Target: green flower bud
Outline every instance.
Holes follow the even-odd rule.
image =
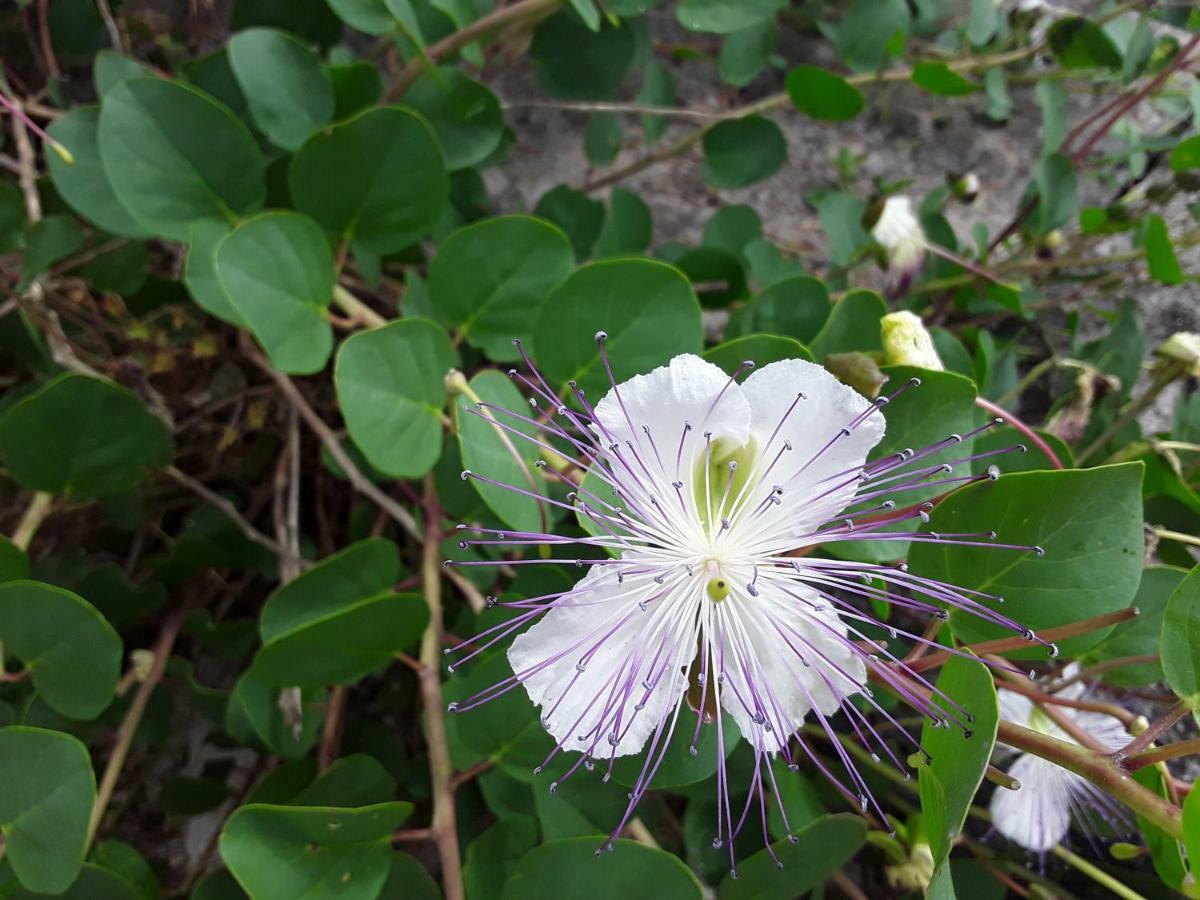
[[[900,311],[885,315],[881,321],[881,334],[884,351],[885,365],[907,365],[940,371],[944,370],[944,366],[938,355],[930,334],[919,317],[909,311]]]

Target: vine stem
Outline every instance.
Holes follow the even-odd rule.
[[[990,414],[1001,419],[1018,431],[1040,450],[1049,460],[1054,468],[1060,470],[1064,468],[1063,464],[1049,444],[1019,417],[1000,406],[982,397],[977,397],[976,405]]]
[[[511,5],[501,7],[449,35],[426,49],[423,55],[407,63],[385,95],[382,102],[389,103],[398,100],[425,70],[428,64],[459,51],[483,36],[512,23],[544,14],[556,9],[562,0],[522,0]]]
[[[117,741],[109,757],[98,788],[96,799],[86,833],[85,848],[91,846],[111,799],[138,728],[154,690],[163,677],[172,650],[191,605],[185,602],[175,609],[163,623],[153,651],[154,659],[145,678],[142,682],[118,728]]]
[[[332,297],[333,301],[350,315],[353,320],[369,328],[380,327],[388,324],[388,320],[354,296],[349,290],[339,284],[335,284]]]
[[[1143,732],[1139,734],[1124,747],[1112,754],[1115,761],[1120,762],[1126,758],[1134,756],[1149,749],[1156,740],[1187,714],[1190,708],[1186,702],[1181,700],[1147,726]]]
[[[1123,765],[1130,771],[1135,771],[1146,766],[1173,759],[1200,754],[1200,738],[1194,738],[1177,742],[1163,747],[1153,748],[1126,758]]]
[[[1129,900],[1145,900],[1144,896],[1132,890],[1110,875],[1060,844],[1054,847],[1052,852],[1061,859],[1117,896]]]
[[[441,590],[441,566],[439,558],[441,512],[434,478],[431,473],[425,477],[424,516],[425,533],[422,560],[423,589],[429,612],[429,621],[422,638],[419,659],[423,667],[418,676],[425,714],[426,741],[429,752],[433,802],[432,835],[437,845],[442,868],[443,887],[447,900],[465,900],[455,816],[454,773],[448,745],[440,680],[442,619]]]
[[[10,539],[12,544],[23,551],[27,551],[32,540],[40,526],[53,510],[54,502],[54,496],[46,492],[36,492],[32,498]]]
[[[721,121],[765,113],[787,105],[791,100],[786,92],[779,92],[730,111],[719,118],[706,122],[665,148],[647,154],[622,167],[585,183],[579,189],[586,193],[612,185],[681,153],[702,141],[705,135]],[[1024,59],[1034,54],[1037,49],[1031,47],[983,57],[954,61],[948,64],[948,68],[958,73],[991,68]],[[911,79],[913,72],[912,67],[902,67],[881,72],[849,75],[844,81],[855,86],[868,84],[907,81]]]

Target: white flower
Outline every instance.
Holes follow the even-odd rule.
[[[474,529],[488,536],[460,544],[504,544],[516,549],[586,544],[587,555],[533,553],[509,564],[564,563],[588,568],[587,575],[566,592],[503,603],[519,614],[473,639],[473,657],[533,622],[506,651],[514,677],[452,707],[463,712],[521,684],[541,711],[541,723],[557,742],[543,766],[563,751],[579,753],[560,780],[599,763],[607,780],[616,758],[647,751],[617,835],[650,785],[675,732],[690,736],[693,753],[704,724],[716,729],[720,810],[715,844],[730,844],[746,821],[763,822],[774,782],[749,795],[763,805],[761,817],[731,808],[724,761],[727,736],[718,709],[731,717],[756,754],[755,779],[773,777],[766,757],[781,753],[790,766],[808,758],[863,810],[875,800],[837,740],[833,742],[850,782],[843,785],[799,736],[808,717],[832,737],[831,717],[841,713],[863,742],[901,764],[852,697],[894,725],[893,716],[875,704],[867,675],[872,672],[921,713],[967,730],[970,715],[925,686],[916,691],[890,667],[899,661],[863,631],[872,599],[945,618],[945,606],[958,606],[1020,632],[1020,626],[981,603],[987,596],[916,577],[904,568],[814,556],[822,545],[859,538],[987,543],[996,535],[880,531],[904,520],[920,523],[931,504],[903,504],[905,490],[996,477],[952,474],[948,466],[924,464],[924,458],[964,440],[957,434],[921,451],[907,450],[867,463],[868,455],[884,434],[883,397],[869,401],[812,363],[791,359],[769,365],[739,382],[718,367],[690,354],[659,368],[616,385],[595,406],[571,383],[579,413],[564,405],[530,363],[532,378],[512,372],[533,394],[529,416],[485,404],[479,413],[555,455],[568,448],[588,476],[562,501],[544,501],[576,512],[592,537]],[[468,472],[463,477],[500,485],[484,474]],[[596,337],[611,380],[602,332]],[[539,427],[536,439],[513,426]],[[447,565],[495,565],[487,561],[466,561]]]
[[[1123,823],[1127,814],[1108,796],[1081,776],[1032,754],[1020,754],[1007,771],[1021,785],[1018,790],[997,789],[989,806],[995,828],[1008,839],[1031,851],[1044,854],[1068,836],[1073,815],[1085,826],[1097,818],[1116,823]],[[1000,715],[1003,719],[1070,743],[1078,742],[1025,696],[1012,691],[1001,690],[999,694]],[[1130,738],[1121,722],[1102,713],[1055,705],[1055,709],[1108,750],[1115,751],[1126,745]],[[1054,694],[1068,700],[1080,700],[1085,688],[1081,681],[1075,681]],[[1078,663],[1072,663],[1062,673],[1068,680],[1078,672]]]
[[[925,238],[919,221],[913,211],[910,197],[897,195],[886,198],[881,212],[871,231],[872,237],[887,252],[890,287],[889,294],[895,295],[902,294],[922,266],[926,250]]]

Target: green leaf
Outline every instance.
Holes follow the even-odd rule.
[[[663,263],[642,259],[600,261],[581,267],[551,293],[543,305],[534,330],[534,343],[540,368],[552,384],[563,385],[572,378],[593,398],[603,397],[607,383],[594,336],[601,330],[608,334],[607,350],[617,382],[664,364],[679,353],[698,352],[702,346],[700,307],[690,284],[680,271]]]
[[[541,89],[550,97],[572,100],[590,100],[607,99],[614,96],[635,55],[636,41],[633,29],[625,22],[616,27],[607,19],[599,31],[593,31],[572,11],[563,10],[545,20],[535,30],[529,51]]]
[[[1069,17],[1055,22],[1047,32],[1047,40],[1052,52],[1061,66],[1067,69],[1103,67],[1113,69],[1120,69],[1124,63],[1121,54],[1104,30],[1089,20],[1081,17]]]
[[[340,900],[375,900],[387,878],[392,858],[391,835],[411,814],[412,803],[390,802],[353,809],[248,804],[236,810],[225,825],[220,838],[220,853],[229,869],[248,894],[256,900],[283,900],[333,898]]]
[[[985,474],[991,465],[996,465],[1005,475],[1020,472],[1049,470],[1055,468],[1047,455],[1031,443],[1026,436],[1011,426],[1001,425],[976,435],[972,450],[976,454],[1008,448],[1008,452],[975,460],[971,465],[975,474]],[[1071,467],[1073,460],[1070,448],[1059,438],[1047,432],[1035,430],[1039,437],[1046,442],[1065,466]],[[1023,453],[1019,448],[1019,444],[1027,448]]]
[[[811,195],[807,198],[817,209],[822,226],[828,238],[831,261],[837,266],[847,266],[862,248],[874,243],[861,224],[866,205],[855,196],[840,191],[830,191]]]
[[[967,79],[944,63],[940,62],[916,63],[913,70],[912,80],[919,87],[932,94],[942,96],[960,96],[969,94],[979,90],[980,85]]]
[[[382,35],[391,33],[396,31],[397,22],[389,10],[384,0],[326,0],[331,10],[350,27],[369,35]]]
[[[11,476],[28,489],[88,498],[112,494],[137,486],[146,476],[148,468],[169,464],[173,453],[172,438],[161,421],[147,410],[141,400],[128,390],[105,379],[73,373],[58,376],[9,407],[0,422],[0,457]]]
[[[155,78],[137,78],[114,87],[105,98],[99,119],[99,148],[103,166],[119,203],[149,232],[174,240],[186,240],[193,220],[207,218],[232,220],[260,208],[265,196],[262,155],[249,131],[223,106],[197,90],[181,83]]]
[[[718,72],[722,81],[736,87],[744,87],[754,81],[766,68],[775,52],[778,30],[774,19],[768,18],[728,35],[722,45],[718,60]]]
[[[1165,284],[1179,284],[1185,280],[1185,275],[1178,261],[1168,228],[1162,216],[1157,214],[1150,214],[1145,219],[1144,246],[1149,274],[1155,280]]]
[[[996,482],[978,482],[955,492],[933,510],[929,530],[946,533],[997,531],[999,542],[1044,549],[1044,557],[1034,551],[915,542],[908,557],[912,573],[1005,598],[1003,605],[983,599],[984,605],[1035,631],[1077,621],[1128,607],[1140,580],[1143,543],[1141,520],[1142,464],[1130,463],[1090,469],[1032,472],[1001,476]],[[1012,632],[955,608],[949,621],[956,636],[965,643],[1012,635]],[[1070,658],[1095,645],[1111,631],[1110,627],[1059,642],[1062,653]],[[1033,644],[1018,655],[1045,658],[1046,650]]]
[[[441,889],[428,872],[424,864],[405,852],[393,851],[388,877],[378,896],[378,900],[442,900],[443,896]]]
[[[690,750],[696,726],[696,716],[686,705],[680,713],[677,726],[656,770],[651,785],[655,789],[673,789],[705,781],[716,773],[720,764],[718,730],[715,724],[707,723],[700,731],[695,754]],[[637,784],[643,772],[645,761],[641,756],[621,758],[614,766],[613,778],[617,783],[633,787]],[[741,733],[732,717],[724,714],[721,726],[725,758],[735,751],[741,739]],[[624,808],[625,798],[619,798],[619,805]]]
[[[820,332],[830,315],[831,307],[827,287],[819,280],[806,276],[795,276],[774,282],[756,297],[733,313],[726,331],[727,336],[734,337],[754,333],[766,333],[792,337],[804,342],[812,341]]]
[[[349,118],[377,104],[382,96],[384,87],[380,70],[373,64],[364,60],[357,60],[344,65],[326,65],[324,69],[333,87],[335,102],[333,118],[339,120]]]
[[[442,419],[445,402],[445,375],[455,363],[455,354],[443,327],[427,319],[411,318],[354,334],[343,342],[337,353],[334,376],[338,402],[351,437],[373,467],[394,477],[421,477],[435,465],[442,452]]]
[[[448,713],[445,720],[453,761],[460,769],[490,757],[510,776],[524,782],[532,780],[534,767],[543,763],[555,743],[541,726],[537,711],[523,691],[508,691],[475,709],[460,713]],[[493,652],[481,659],[471,660],[460,674],[457,670],[443,686],[443,700],[449,703],[460,702],[512,676],[513,672],[503,652]]]
[[[540,438],[537,428],[497,410],[506,410],[522,415],[528,411],[528,405],[508,376],[495,370],[484,370],[469,381],[470,390],[486,407],[478,410],[471,394],[460,398],[454,413],[464,467],[499,482],[541,495],[545,493],[535,464],[539,456],[538,447],[509,430]],[[539,507],[544,507],[535,498],[473,479],[472,484],[488,506],[507,525],[521,531],[547,531]],[[492,422],[508,426],[503,430]]]
[[[810,117],[817,120],[842,121],[854,118],[864,109],[865,101],[860,91],[840,76],[819,67],[803,65],[794,68],[787,74],[786,89],[793,106]]]
[[[1173,835],[1168,834],[1152,822],[1139,815],[1137,821],[1147,848],[1150,852],[1155,870],[1164,883],[1178,891],[1188,870],[1187,864],[1182,855],[1180,843]],[[1134,780],[1168,802],[1172,802],[1172,791],[1168,790],[1164,779],[1165,763],[1140,768],[1132,774]],[[1185,839],[1188,825],[1185,808]]]
[[[773,176],[787,160],[787,145],[782,131],[773,121],[762,116],[753,115],[742,118],[722,121],[704,134],[703,141],[705,164],[705,180],[709,185],[719,188],[736,188],[745,187]]]
[[[609,209],[593,249],[596,258],[641,254],[648,248],[653,236],[653,221],[649,206],[636,194],[621,187],[614,187],[610,194]]]
[[[897,35],[907,35],[911,24],[911,17],[906,0],[853,0],[849,10],[845,13],[835,32],[834,41],[839,57],[855,72],[874,71],[882,65],[886,57],[892,54],[891,44]]]
[[[675,81],[670,70],[663,62],[652,58],[646,63],[643,83],[636,99],[637,103],[648,106],[670,107],[676,105]],[[641,118],[647,144],[653,144],[661,138],[668,124],[668,120],[663,115],[643,115]]]
[[[184,280],[189,293],[199,306],[211,315],[225,322],[240,327],[247,327],[222,286],[216,272],[216,251],[221,241],[233,230],[226,222],[215,220],[197,220],[191,229],[185,265]]]
[[[1155,656],[1159,654],[1164,614],[1168,600],[1187,575],[1187,570],[1172,566],[1147,566],[1143,571],[1137,593],[1130,605],[1139,609],[1139,615],[1134,619],[1118,624],[1107,638],[1086,655],[1087,662],[1098,662],[1136,656]],[[1141,686],[1160,682],[1164,679],[1160,660],[1105,670],[1102,677],[1108,683],[1124,686]]]
[[[723,207],[713,214],[705,224],[702,241],[703,245],[726,250],[743,257],[747,245],[762,237],[762,222],[760,216],[751,206],[740,204]]]
[[[307,754],[315,744],[319,733],[326,700],[326,692],[309,690],[300,692],[298,716],[290,705],[286,714],[281,704],[284,694],[280,689],[263,682],[252,667],[238,678],[230,695],[225,716],[225,730],[240,743],[264,747],[271,752],[287,759],[298,759]]]
[[[948,856],[955,836],[962,830],[972,801],[987,769],[997,734],[999,715],[996,689],[989,671],[982,663],[954,655],[944,666],[936,683],[937,689],[973,717],[965,727],[971,734],[958,727],[935,727],[927,719],[922,728],[921,745],[931,758],[930,762],[919,767],[918,777],[925,828],[936,864],[941,864]]]
[[[68,590],[34,581],[9,581],[0,584],[0,638],[5,652],[15,655],[29,672],[35,689],[51,708],[69,718],[87,720],[96,718],[114,698],[123,653],[121,639],[100,613],[87,601]]]
[[[412,244],[426,234],[441,217],[449,196],[449,179],[435,132],[422,116],[407,109],[392,106],[372,109],[313,135],[294,156],[289,171],[291,194],[297,209],[315,218],[327,231],[375,253],[391,253]]]
[[[676,11],[676,18],[683,27],[691,31],[730,34],[772,20],[777,12],[787,5],[786,0],[679,0]]]
[[[971,0],[968,22],[966,28],[967,38],[974,47],[981,47],[987,44],[995,35],[998,29],[1001,14],[993,0]]]
[[[1183,580],[1170,597],[1164,612],[1161,642],[1162,667],[1167,682],[1175,693],[1191,705],[1194,713],[1200,711],[1200,565]]]
[[[290,150],[297,150],[309,136],[332,120],[335,103],[333,87],[322,66],[320,58],[305,44],[286,32],[270,28],[252,28],[235,34],[228,43],[229,60],[234,74],[249,104],[250,113],[256,125],[277,146]]]
[[[600,111],[591,113],[588,117],[584,133],[584,151],[589,164],[598,167],[605,167],[612,164],[620,150],[623,138],[623,130],[620,116],[614,113]]]
[[[720,900],[791,900],[820,884],[855,854],[865,841],[866,827],[860,818],[846,814],[824,816],[794,833],[797,841],[779,840],[772,845],[774,856],[766,849],[760,850],[741,862],[737,868],[736,878],[730,875],[721,882],[717,895]]]
[[[396,546],[383,538],[359,542],[325,560],[273,593],[264,607],[260,625],[264,645],[255,658],[253,671],[257,679],[266,685],[311,687],[336,683],[350,683],[389,664],[397,652],[415,645],[427,621],[427,610],[418,595],[392,593],[391,588],[400,575]]]
[[[1035,219],[1036,230],[1040,234],[1046,234],[1070,222],[1076,215],[1078,206],[1077,183],[1071,160],[1059,152],[1039,159],[1034,172],[1034,184],[1039,203]]]
[[[463,871],[466,893],[474,900],[500,900],[504,885],[517,869],[521,858],[536,846],[538,839],[537,823],[532,817],[519,815],[503,817],[471,842],[467,847]]]
[[[513,339],[530,340],[534,317],[551,290],[572,272],[575,257],[566,234],[551,223],[528,216],[513,215],[484,220],[456,231],[443,241],[429,269],[429,288],[436,313],[495,361],[508,362],[520,358],[512,343]]]
[[[706,351],[702,356],[705,360],[719,366],[731,375],[747,360],[753,361],[758,369],[773,362],[788,359],[800,359],[812,362],[812,356],[806,347],[795,339],[772,334],[748,334],[724,342]]]
[[[28,579],[30,571],[30,564],[28,556],[24,550],[16,546],[9,538],[0,536],[0,582]]]
[[[105,49],[97,53],[93,61],[93,82],[98,96],[102,99],[111,89],[124,82],[139,77],[154,76],[154,71],[149,67],[137,61],[112,50]]]
[[[1200,135],[1196,135],[1183,140],[1172,149],[1169,159],[1171,169],[1176,172],[1188,171],[1200,167]]]
[[[21,884],[30,891],[55,894],[62,893],[75,881],[83,864],[87,829],[96,793],[95,777],[87,748],[75,738],[60,732],[28,727],[0,727],[0,776],[7,788],[0,792],[0,832],[5,840],[6,858]]]
[[[887,312],[886,304],[877,293],[866,291],[855,291],[835,303],[825,324],[810,344],[814,356],[819,360],[832,353],[859,352],[869,352],[882,349],[879,321]]]
[[[598,878],[595,873],[597,840],[593,835],[545,843],[524,855],[504,887],[502,900],[524,900],[531,897],[550,896],[563,900],[625,900],[631,897],[653,897],[657,900],[699,900],[703,896],[701,886],[693,873],[676,857],[666,852],[627,840],[615,840],[613,853],[603,855],[604,877]]]
[[[547,219],[560,227],[569,237],[577,259],[585,259],[589,257],[602,229],[605,212],[603,203],[565,185],[558,185],[545,193],[539,200],[534,211],[535,216]]]
[[[1200,789],[1193,785],[1183,805],[1183,819],[1184,843],[1189,859],[1192,863],[1194,873],[1195,861],[1200,860]]]
[[[436,133],[445,154],[447,169],[456,171],[480,164],[492,154],[500,144],[505,125],[499,102],[490,89],[468,77],[455,67],[442,67],[425,72],[404,94],[404,103],[425,116]]]
[[[1045,156],[1058,153],[1062,146],[1066,133],[1069,99],[1065,88],[1057,81],[1041,78],[1035,87],[1035,96],[1041,111],[1042,133],[1042,147],[1041,154]]]
[[[334,762],[303,790],[288,799],[288,805],[303,806],[322,806],[342,808],[363,806],[393,801],[396,791],[396,781],[376,758],[361,753],[339,758]],[[267,802],[261,797],[256,797],[254,802]]]
[[[78,106],[54,121],[46,132],[70,151],[75,161],[70,165],[54,152],[46,153],[45,157],[55,188],[66,203],[80,215],[102,229],[118,236],[141,237],[149,233],[119,202],[101,162],[98,134],[100,106]]]
[[[32,225],[27,234],[24,258],[22,262],[22,285],[27,285],[38,275],[46,271],[50,266],[79,249],[85,240],[82,230],[74,218],[64,214],[45,216]]]
[[[314,221],[294,212],[266,212],[242,223],[216,245],[214,271],[234,310],[266,351],[273,367],[288,374],[309,374],[323,369],[332,350],[332,330],[326,311],[331,301],[335,278],[334,261],[327,239]]]
[[[94,862],[100,867],[115,875],[130,888],[133,900],[159,900],[163,893],[158,878],[148,862],[131,844],[119,839],[107,839],[96,845],[92,855]],[[78,881],[72,889],[78,890]]]

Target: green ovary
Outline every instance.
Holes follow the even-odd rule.
[[[701,519],[711,534],[720,528],[720,521],[733,505],[750,476],[758,454],[756,443],[752,438],[746,445],[739,445],[727,438],[719,438],[713,441],[706,466],[703,456],[696,464],[693,482],[694,498]],[[737,463],[732,475],[732,481],[726,493],[726,486],[730,479],[730,463]],[[714,582],[710,582],[708,590],[711,597]]]

